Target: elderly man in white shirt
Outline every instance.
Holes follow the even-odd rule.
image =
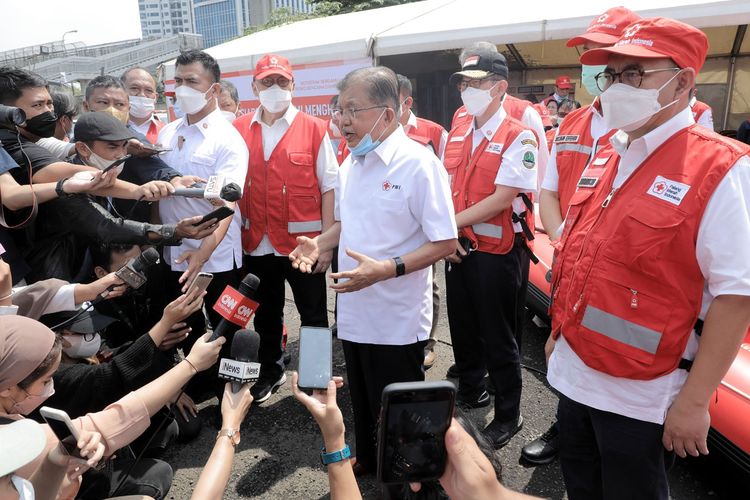
[[[240,135],[223,116],[217,105],[217,98],[220,92],[220,70],[218,64],[210,55],[198,50],[190,50],[181,54],[176,60],[175,77],[177,101],[185,115],[163,127],[157,141],[170,151],[161,156],[166,163],[188,175],[193,175],[206,179],[211,176],[219,176],[243,186],[247,169],[248,153]],[[202,240],[184,240],[181,245],[164,249],[164,261],[172,269],[166,285],[172,297],[176,297],[187,288],[201,271],[212,273],[214,278],[208,287],[205,299],[210,323],[215,328],[221,317],[211,308],[227,285],[236,287],[239,283],[242,254],[240,239],[240,215],[237,209],[233,215],[219,222],[219,228],[210,236]],[[209,213],[215,209],[207,200],[193,198],[173,197],[162,200],[159,207],[160,219],[165,223],[182,219],[187,214]],[[198,312],[186,320],[193,329],[189,338],[190,344],[206,330],[202,312]],[[234,209],[234,203],[226,203]]]
[[[398,121],[398,88],[395,74],[386,67],[355,69],[339,83],[339,108],[334,113],[340,117],[341,129],[352,153],[340,168],[336,189],[335,224],[317,238],[298,237],[299,246],[289,255],[295,267],[310,273],[319,253],[339,246],[339,272],[331,275],[338,283],[330,286],[339,293],[338,334],[343,344],[354,414],[357,462],[354,473],[374,472],[376,447],[374,435],[383,387],[391,383],[424,380],[422,362],[432,320],[431,265],[455,250],[457,233],[447,174],[436,156],[406,136]]]

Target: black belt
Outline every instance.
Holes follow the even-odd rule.
[[[678,365],[678,369],[683,369],[689,372],[693,364],[693,360],[689,360],[682,357]],[[697,319],[693,328],[696,334],[701,337],[704,325],[704,321],[700,319]]]
[[[527,241],[532,241],[535,239],[535,235],[528,225],[526,219],[527,211],[533,212],[533,204],[528,196],[524,193],[519,193],[518,197],[520,197],[527,208],[527,210],[518,214],[512,211],[512,222],[520,224],[523,233],[525,238],[522,243],[523,248],[528,254],[531,260],[535,265],[539,262],[538,258],[529,247]]]

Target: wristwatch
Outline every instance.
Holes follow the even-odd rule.
[[[240,438],[239,429],[221,429],[217,434],[217,441],[220,437],[224,436],[228,437],[234,448],[240,443]]]
[[[64,178],[59,180],[56,184],[55,191],[58,197],[60,198],[69,196],[68,193],[65,193],[63,187],[64,183],[68,180],[68,178]]]
[[[405,265],[401,258],[402,257],[396,257],[392,258],[396,265],[396,278],[405,274]]]
[[[325,447],[321,448],[321,463],[326,466],[332,463],[339,462],[351,457],[351,452],[349,447],[346,443],[343,449],[338,451],[330,452],[326,452]]]

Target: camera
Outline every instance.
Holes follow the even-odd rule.
[[[0,128],[15,130],[16,126],[23,126],[26,121],[26,114],[22,109],[15,107],[0,105]]]

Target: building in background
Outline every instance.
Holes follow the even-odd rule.
[[[138,0],[142,35],[143,40],[168,37],[181,33],[196,33],[195,26],[193,20],[193,0]]]

